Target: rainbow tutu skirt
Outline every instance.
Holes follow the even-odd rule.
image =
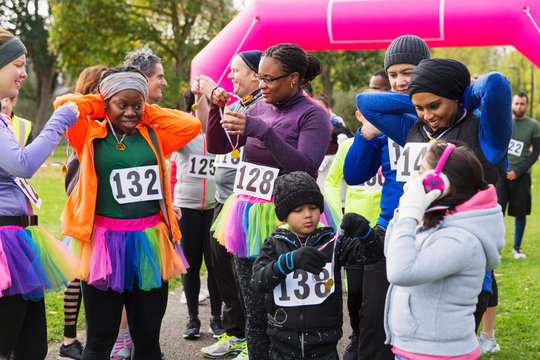
[[[93,236],[89,242],[73,239],[69,240],[69,246],[82,261],[76,277],[103,291],[110,289],[120,293],[126,290],[131,291],[134,285],[145,292],[162,286],[163,281],[167,281],[186,271],[188,264],[178,243],[172,243],[169,239],[169,229],[161,216],[157,214],[151,217],[140,219],[115,219],[95,215]]]
[[[260,248],[265,239],[270,236],[281,222],[277,219],[273,198],[270,201],[250,196],[240,195],[233,193],[227,200],[224,205],[222,210],[216,219],[211,229],[219,243],[225,246],[228,251],[241,258],[255,258],[259,255]],[[320,218],[320,222],[336,229],[340,221],[340,213],[334,209],[325,201],[325,208]]]
[[[0,226],[0,297],[16,295],[22,295],[25,300],[38,300],[42,298],[46,290],[55,289],[68,283],[74,276],[75,272],[79,265],[79,261],[71,251],[65,245],[39,226],[29,226],[25,228],[18,226]]]

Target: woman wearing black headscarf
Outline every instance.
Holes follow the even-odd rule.
[[[507,147],[512,133],[511,98],[511,91],[508,81],[501,83],[507,85],[497,89],[486,86],[479,86],[482,97],[481,109],[487,113],[489,104],[485,100],[485,96],[490,90],[498,94],[503,106],[499,103],[500,114],[498,118],[483,118],[484,122],[472,112],[466,109],[463,104],[464,94],[468,90],[470,82],[470,74],[466,66],[456,60],[448,59],[427,59],[420,62],[417,68],[413,70],[408,88],[408,92],[417,114],[419,121],[412,125],[407,134],[407,142],[428,142],[435,139],[460,140],[466,143],[475,153],[482,164],[487,182],[494,185],[505,167]],[[491,76],[503,76],[491,72]],[[484,83],[489,84],[488,82],[483,79]]]

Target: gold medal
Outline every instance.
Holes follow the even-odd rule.
[[[432,139],[428,141],[430,142],[428,143],[434,143],[438,140],[434,139]]]
[[[197,111],[199,107],[197,104],[193,104],[191,108],[193,111]]]
[[[123,143],[117,143],[116,146],[117,149],[121,151],[123,151],[127,148],[126,147]]]
[[[330,290],[334,284],[334,282],[332,278],[329,278],[324,284],[326,290]]]
[[[67,166],[65,165],[63,165],[62,168],[62,173],[64,177],[67,176],[68,172]]]
[[[231,153],[231,157],[234,159],[238,159],[240,155],[240,152],[236,149],[234,149]]]

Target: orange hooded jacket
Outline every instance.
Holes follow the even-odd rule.
[[[55,109],[69,101],[76,103],[80,113],[76,123],[68,129],[65,134],[78,157],[80,164],[80,175],[79,180],[69,197],[61,217],[62,225],[62,234],[84,241],[90,241],[93,231],[97,192],[97,178],[95,170],[93,140],[101,138],[105,138],[107,134],[107,121],[97,121],[93,119],[105,118],[104,104],[102,95],[90,95],[70,94],[58,98],[55,102]],[[170,240],[178,241],[182,236],[173,212],[169,178],[164,157],[187,144],[200,132],[201,124],[198,119],[186,113],[177,110],[165,109],[155,105],[146,104],[141,121],[137,126],[138,130],[148,143],[156,155],[160,169],[160,177],[165,201],[160,200],[161,212],[169,227],[169,236]],[[151,125],[157,136],[159,147],[159,155],[150,138],[147,127]]]

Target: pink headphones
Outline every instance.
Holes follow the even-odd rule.
[[[450,154],[456,147],[456,145],[449,143],[446,147],[437,164],[435,169],[433,173],[426,174],[423,178],[423,182],[424,188],[426,193],[438,189],[441,191],[441,195],[445,193],[445,190],[450,190],[445,188],[445,184],[443,179],[441,175],[443,168]]]

